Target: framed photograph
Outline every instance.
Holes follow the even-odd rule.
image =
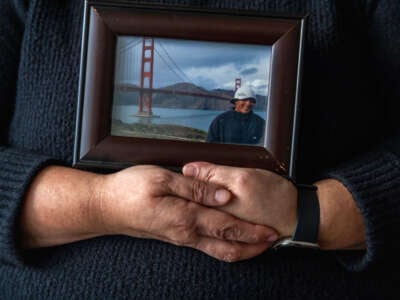
[[[193,161],[205,161],[227,165],[267,169],[289,177],[294,177],[296,140],[302,55],[305,21],[305,16],[278,16],[239,11],[220,11],[186,7],[135,4],[125,1],[86,1],[83,30],[80,81],[73,166],[81,167],[122,168],[137,164],[154,164],[177,170],[186,163]]]

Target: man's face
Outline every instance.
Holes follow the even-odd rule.
[[[242,100],[236,100],[234,103],[234,110],[241,113],[245,114],[251,112],[255,103],[254,99],[244,99]]]

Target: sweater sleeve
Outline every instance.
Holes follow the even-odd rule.
[[[19,50],[23,28],[23,24],[21,19],[14,6],[8,1],[1,1],[0,4],[0,79],[0,129],[0,143],[4,144],[6,136],[7,124],[11,117],[12,103],[8,102],[14,95],[15,91],[17,67],[18,67]]]
[[[33,177],[38,170],[50,162],[49,158],[9,146],[7,140],[8,131],[9,125],[12,119],[12,113],[16,90],[19,56],[24,27],[24,19],[26,11],[25,1],[9,0],[4,0],[0,2],[0,114],[0,261],[13,264],[20,263],[22,257],[17,244],[16,231],[17,233],[18,212],[21,206],[27,188]]]
[[[379,1],[367,1],[362,9],[364,16],[362,22],[366,37],[371,64],[371,74],[375,79],[378,90],[378,96],[376,100],[384,105],[385,117],[382,135],[385,142],[367,154],[328,172],[328,177],[337,179],[343,183],[351,193],[363,216],[366,229],[366,238],[367,250],[360,255],[352,251],[341,251],[337,253],[337,257],[348,269],[357,271],[372,267],[389,267],[395,265],[394,262],[399,260],[398,255],[400,248],[400,190],[400,131],[398,119],[400,98],[400,2],[396,0],[383,0]]]
[[[400,231],[400,157],[393,153],[388,149],[383,148],[370,153],[358,159],[329,172],[327,176],[341,181],[348,189],[351,193],[364,218],[364,223],[366,227],[366,251],[360,255],[358,251],[337,251],[338,260],[343,263],[347,269],[354,271],[359,271],[371,266],[387,267],[387,263],[398,260],[398,253],[400,249],[400,241],[398,238]]]

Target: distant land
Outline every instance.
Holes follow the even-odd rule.
[[[115,136],[137,137],[144,138],[169,139],[176,140],[189,141],[204,142],[207,136],[207,132],[193,128],[177,125],[169,125],[165,124],[161,125],[153,124],[142,124],[136,123],[130,124],[126,124],[118,120],[112,119],[112,125],[111,134]]]
[[[223,100],[215,98],[187,95],[181,95],[161,93],[153,93],[152,102],[152,107],[169,108],[194,109],[223,110],[229,110],[232,106],[229,100]],[[217,89],[213,90],[207,90],[201,87],[188,83],[183,82],[172,85],[163,87],[162,89],[175,90],[190,93],[197,93],[226,96],[233,99],[234,91],[232,90]],[[139,91],[119,91],[115,90],[114,95],[114,105],[138,105],[138,100]],[[256,96],[257,101],[254,110],[264,111],[266,110],[267,96],[257,95]],[[134,88],[138,88],[136,85],[125,85]]]

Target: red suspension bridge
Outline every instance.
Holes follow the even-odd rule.
[[[139,92],[138,103],[138,116],[152,116],[152,110],[153,94],[158,93],[176,95],[182,95],[206,98],[212,98],[227,101],[231,100],[232,96],[224,93],[217,93],[203,89],[194,84],[192,80],[181,68],[171,56],[167,48],[160,39],[146,37],[132,39],[122,45],[119,43],[116,63],[115,86],[115,90],[121,92]],[[188,83],[198,88],[190,90],[179,88],[179,84],[167,84],[172,82],[175,83],[181,82]],[[241,79],[236,77],[232,90],[235,91],[241,84]],[[157,65],[156,70],[154,70],[155,64],[155,60]]]

